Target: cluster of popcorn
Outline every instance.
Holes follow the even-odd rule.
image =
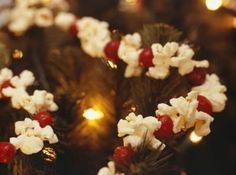
[[[26,31],[32,26],[35,25],[39,27],[48,27],[54,24],[54,16],[53,11],[58,11],[56,10],[62,11],[67,10],[69,9],[69,5],[67,1],[65,0],[52,0],[48,1],[42,0],[16,0],[13,8],[9,9],[8,18],[8,28],[9,30],[17,35],[21,35]]]
[[[0,83],[4,85],[4,81],[9,83],[7,87],[1,88],[1,94],[5,97],[10,97],[11,99],[12,106],[17,109],[23,108],[24,109],[31,114],[35,114],[44,111],[55,111],[59,108],[58,107],[54,101],[54,98],[52,94],[44,90],[35,90],[33,94],[34,95],[29,95],[27,91],[26,92],[27,87],[33,84],[35,79],[32,72],[27,70],[23,71],[19,76],[13,76],[13,74],[11,70],[7,68],[3,68],[0,72]]]
[[[8,151],[5,155],[4,159],[0,160],[1,163],[9,163],[14,159],[16,150],[20,149],[22,153],[29,155],[32,154],[37,153],[43,149],[45,140],[51,144],[58,143],[58,139],[51,126],[53,120],[51,115],[48,111],[55,111],[59,108],[54,101],[54,96],[50,93],[44,90],[35,90],[32,95],[28,95],[27,88],[34,83],[35,79],[33,74],[31,71],[25,70],[17,76],[13,76],[13,72],[8,68],[4,68],[0,70],[0,98],[10,98],[11,102],[13,108],[20,109],[22,108],[32,115],[33,119],[34,120],[27,118],[23,121],[19,121],[15,122],[15,132],[17,136],[10,138],[10,142],[0,142],[0,146],[6,147],[9,149],[5,149]]]
[[[35,120],[31,120],[30,118],[27,118],[23,121],[17,121],[15,124],[15,132],[17,136],[18,137],[11,137],[10,139],[10,143],[14,145],[16,149],[20,149],[23,154],[29,155],[34,154],[39,152],[43,149],[44,145],[44,141],[48,141],[51,144],[57,143],[58,139],[51,126],[47,125],[46,127],[42,128],[39,123],[39,122]]]
[[[125,75],[125,77],[129,77],[138,76],[146,69],[146,75],[150,77],[156,79],[160,79],[162,80],[169,76],[171,66],[172,67],[177,67],[179,74],[183,76],[193,71],[194,67],[199,67],[206,68],[210,66],[207,60],[200,61],[192,60],[194,52],[188,45],[184,44],[180,45],[175,42],[169,42],[162,46],[161,44],[157,43],[152,44],[151,48],[146,48],[144,49],[140,48],[141,44],[141,38],[138,33],[136,33],[132,35],[127,35],[122,38],[120,46],[118,52],[120,59],[124,61],[127,65]],[[148,52],[150,52],[148,56]]]
[[[220,82],[219,77],[215,74],[208,74],[207,73],[205,82],[201,85],[197,86],[195,86],[191,89],[194,91],[197,91],[199,94],[200,95],[204,96],[211,102],[213,110],[213,112],[220,112],[224,110],[227,98],[225,94],[226,90],[227,90],[226,86],[222,85]]]
[[[198,86],[194,86],[188,94],[186,98],[182,97],[174,98],[169,101],[171,105],[163,104],[165,103],[158,104],[158,108],[156,111],[156,115],[169,115],[173,122],[173,132],[176,133],[194,127],[194,131],[197,135],[202,136],[207,136],[210,132],[210,124],[213,120],[212,113],[215,112],[221,112],[225,107],[226,102],[227,98],[225,94],[226,90],[226,87],[220,83],[218,76],[214,74],[207,74],[204,83]]]
[[[146,139],[148,143],[149,143],[151,148],[155,149],[159,147],[161,143],[158,139],[157,140],[153,134],[153,133],[160,128],[161,124],[162,123],[156,119],[158,118],[152,116],[144,117],[141,115],[135,115],[135,113],[130,113],[125,119],[121,119],[118,123],[118,135],[119,137],[123,137],[123,140],[124,146],[129,146],[129,144],[132,148],[136,148],[142,144]]]
[[[76,18],[73,14],[64,12],[61,12],[56,16],[55,21],[55,25],[62,29],[64,31],[71,31],[70,29],[73,27],[77,28],[78,33],[74,34],[77,35],[79,39],[80,37],[81,43],[81,45],[84,51],[93,57],[103,57],[105,56],[104,51],[103,51],[106,44],[111,40],[110,36],[110,32],[108,28],[109,26],[107,22],[97,20],[97,19],[90,17],[83,17],[79,19],[76,19]]]

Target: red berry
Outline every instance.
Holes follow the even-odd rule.
[[[212,115],[213,111],[211,102],[205,97],[201,95],[198,95],[197,99],[198,101],[198,105],[197,110],[200,111],[207,113],[210,115]]]
[[[10,163],[14,159],[16,154],[16,150],[14,146],[15,145],[10,144],[12,143],[6,142],[0,142],[0,163]]]
[[[173,122],[169,115],[163,115],[161,116],[156,117],[158,118],[158,119],[161,123],[161,127],[157,130],[154,132],[154,134],[157,139],[161,139],[161,140],[170,138],[173,134]]]
[[[115,40],[112,40],[106,44],[105,49],[104,47],[104,52],[107,58],[112,61],[115,62],[117,62],[119,60],[118,51],[120,43],[120,41],[113,39]]]
[[[10,80],[7,80],[3,82],[0,86],[0,92],[2,97],[6,97],[2,94],[2,91],[4,88],[13,87],[10,82]]]
[[[73,36],[77,36],[78,32],[79,32],[76,24],[76,20],[70,25],[69,30],[69,31]]]
[[[134,153],[133,149],[129,146],[120,146],[116,148],[113,155],[113,160],[118,164],[130,164],[133,158],[134,154]]]
[[[206,78],[207,70],[206,68],[194,68],[194,70],[190,73],[186,75],[187,81],[193,86],[198,86],[204,83]]]
[[[34,120],[37,120],[42,128],[48,125],[51,125],[53,121],[53,119],[50,113],[48,112],[40,112],[35,115],[34,116]]]
[[[8,87],[12,87],[11,82],[10,84],[10,80],[8,80],[4,81],[1,85],[1,90]]]
[[[152,49],[150,48],[144,48],[140,54],[139,57],[139,62],[142,67],[147,68],[153,66],[153,64],[152,60],[154,56],[153,57]]]

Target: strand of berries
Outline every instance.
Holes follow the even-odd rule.
[[[58,106],[55,104],[53,95],[44,90],[35,90],[32,95],[29,95],[26,88],[34,84],[35,79],[31,71],[25,70],[17,76],[13,76],[13,72],[8,68],[4,68],[0,70],[0,99],[10,98],[12,107],[16,109],[23,109],[29,113],[32,118],[26,118],[22,121],[15,121],[15,131],[16,137],[11,137],[9,142],[0,142],[0,163],[8,163],[14,160],[16,154],[16,150],[20,149],[23,154],[29,155],[34,154],[39,152],[43,149],[44,145],[44,141],[54,144],[58,142],[57,136],[50,125],[53,123],[53,118],[50,112],[58,110]]]

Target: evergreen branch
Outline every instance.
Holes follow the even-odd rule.
[[[181,32],[174,28],[166,24],[159,23],[161,24],[149,25],[144,25],[142,30],[140,32],[142,38],[142,42],[144,49],[145,47],[149,47],[154,43],[159,43],[163,45],[167,43],[168,42],[177,41],[175,42],[179,41],[182,34]]]

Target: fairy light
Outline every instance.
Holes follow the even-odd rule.
[[[137,4],[137,0],[126,0],[127,3],[131,5],[136,5]]]
[[[142,6],[142,0],[120,0],[119,6],[119,10],[124,11],[135,11],[139,10]]]
[[[44,160],[48,162],[52,162],[55,161],[57,157],[56,153],[54,149],[50,147],[44,147],[42,151]]]
[[[233,17],[232,22],[233,29],[234,27],[236,30],[236,17]]]
[[[85,110],[83,114],[83,117],[89,120],[96,120],[100,119],[104,117],[104,113],[98,110],[95,110],[94,108],[90,108],[86,110]]]
[[[219,9],[223,4],[223,0],[205,0],[205,3],[208,10],[214,11]]]
[[[16,59],[22,59],[23,57],[23,52],[21,50],[17,49],[15,49],[12,54],[13,58]]]
[[[197,135],[194,131],[193,132],[192,131],[189,137],[189,138],[192,143],[199,143],[202,139],[202,137]]]
[[[108,65],[113,69],[117,69],[117,65],[111,61],[109,59],[108,61]]]

